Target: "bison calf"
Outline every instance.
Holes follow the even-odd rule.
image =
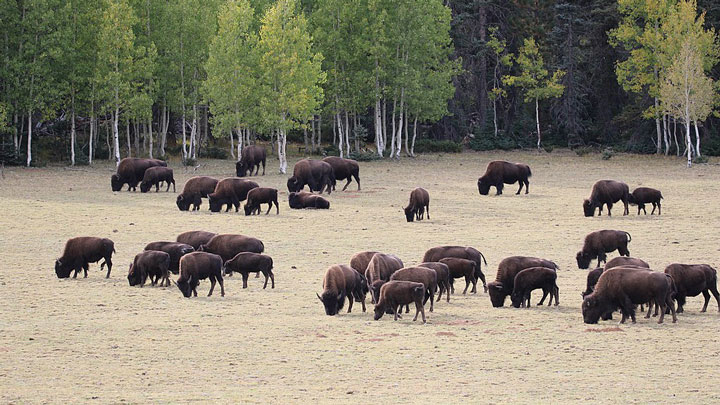
[[[434,295],[437,290],[437,273],[431,268],[417,266],[419,267],[411,267],[403,268],[394,272],[390,278],[390,281],[394,280],[418,282],[424,285],[426,293],[423,303],[424,304],[429,298],[431,303],[430,308],[430,312],[433,312]],[[406,309],[406,313],[409,312],[409,305]]]
[[[365,305],[364,301],[366,291],[363,286],[364,281],[362,276],[358,272],[346,265],[333,265],[327,270],[323,280],[323,291],[321,295],[316,293],[317,297],[323,304],[325,309],[326,315],[333,316],[339,313],[344,306],[345,298],[348,298],[349,302],[348,313],[350,313],[353,304],[353,300],[356,299],[362,302],[363,312],[365,311]]]
[[[522,270],[533,267],[543,267],[553,269],[559,268],[554,262],[536,257],[516,256],[512,256],[502,260],[498,265],[495,281],[488,284],[488,292],[493,307],[500,307],[504,306],[505,298],[513,294],[515,276]]]
[[[677,290],[676,298],[678,306],[677,310],[678,314],[684,312],[684,306],[686,302],[686,297],[693,297],[702,293],[704,298],[704,304],[701,312],[706,312],[710,297],[711,292],[718,304],[718,310],[720,313],[720,298],[717,287],[717,273],[715,269],[708,265],[704,264],[691,265],[674,263],[666,267],[665,273],[671,275],[675,283]]]
[[[104,258],[104,262],[101,265],[101,272],[106,264],[108,268],[106,278],[109,278],[112,266],[112,254],[115,253],[114,242],[108,238],[86,237],[77,237],[69,239],[66,243],[63,254],[60,258],[56,259],[55,266],[55,271],[58,278],[68,278],[71,272],[75,271],[73,278],[76,278],[81,268],[84,272],[84,277],[87,278],[89,266],[89,263],[95,263]]]
[[[202,203],[202,198],[207,198],[209,194],[213,193],[219,180],[206,176],[194,176],[186,182],[182,191],[176,200],[176,204],[181,211],[189,211],[191,204],[193,207],[193,211],[199,210]]]
[[[243,252],[238,254],[224,263],[222,271],[223,275],[227,273],[237,272],[241,274],[243,279],[243,288],[247,288],[247,281],[250,272],[257,273],[261,271],[265,278],[263,289],[267,288],[268,278],[272,280],[271,288],[274,288],[273,260],[270,256],[249,252]]]
[[[261,210],[260,205],[263,204],[268,204],[268,209],[265,215],[268,215],[274,203],[276,207],[276,214],[279,214],[279,205],[277,200],[278,190],[273,188],[259,187],[249,191],[247,195],[247,201],[244,207],[245,215],[258,214],[259,216]]]
[[[360,191],[359,166],[358,162],[354,160],[342,158],[334,156],[330,156],[322,159],[325,162],[331,165],[333,169],[334,179],[332,188],[335,190],[335,181],[347,179],[347,182],[341,191],[345,191],[352,181],[353,176],[358,185],[358,191]]]
[[[253,174],[257,176],[261,163],[263,168],[263,175],[265,175],[266,151],[264,147],[256,145],[250,145],[242,149],[240,160],[236,164],[236,175],[239,177],[243,177],[248,174],[253,175],[252,171],[255,167],[255,173]]]
[[[237,178],[226,178],[219,181],[213,193],[208,195],[210,208],[211,212],[220,212],[223,206],[227,206],[225,212],[228,212],[233,205],[236,212],[239,210],[240,202],[245,200],[249,191],[260,186],[256,182]]]
[[[392,312],[396,321],[400,316],[399,311],[401,306],[415,303],[416,313],[413,321],[417,320],[418,314],[422,314],[423,323],[427,323],[424,311],[423,302],[425,295],[425,287],[422,283],[407,281],[401,281],[393,280],[382,285],[377,303],[374,309],[374,319],[379,320],[387,310]]]
[[[658,215],[661,215],[661,201],[663,197],[660,191],[656,189],[645,187],[639,187],[629,194],[629,203],[632,204],[637,205],[638,209],[638,216],[641,210],[647,215],[645,204],[650,203],[653,207],[651,214],[653,216],[657,207]]]
[[[619,254],[623,256],[629,256],[629,251],[626,246],[631,240],[630,234],[624,231],[612,230],[603,230],[589,233],[585,238],[582,250],[577,253],[576,258],[579,269],[585,269],[589,268],[590,263],[593,259],[597,259],[598,267],[601,262],[606,262],[607,258],[606,253],[618,250]]]
[[[407,222],[413,222],[414,219],[421,220],[423,219],[425,211],[427,211],[427,219],[430,220],[429,211],[429,194],[425,189],[417,187],[413,190],[410,195],[409,205],[403,209],[404,210]]]
[[[168,253],[170,256],[170,264],[169,269],[173,274],[177,274],[179,271],[179,264],[181,257],[196,250],[191,246],[183,243],[164,241],[159,241],[157,242],[151,242],[145,246],[144,250],[149,251],[160,251]]]
[[[160,185],[164,181],[167,185],[166,192],[168,192],[171,184],[172,184],[174,193],[176,191],[175,187],[175,183],[173,175],[173,170],[167,167],[158,166],[149,168],[145,171],[143,179],[140,185],[141,192],[144,193],[148,192],[153,185],[158,193]]]
[[[372,302],[377,304],[377,300],[381,286],[388,281],[394,272],[404,267],[402,260],[395,255],[380,253],[376,253],[371,259],[367,266],[365,274],[365,278],[368,286],[368,290],[371,292]]]
[[[468,288],[471,282],[473,286],[471,293],[477,293],[477,279],[475,275],[476,262],[470,260],[452,257],[449,257],[438,260],[449,267],[451,289],[454,293],[453,283],[454,279],[464,277],[466,282],[466,286],[462,294],[466,294]]]
[[[170,285],[169,275],[170,255],[167,253],[159,251],[145,251],[136,255],[133,261],[129,266],[128,279],[130,286],[140,285],[140,287],[143,287],[149,275],[153,287],[160,279],[160,286]]]
[[[431,269],[435,271],[437,276],[438,291],[438,295],[436,301],[440,301],[443,292],[446,292],[446,299],[448,303],[450,300],[450,294],[451,290],[450,281],[450,274],[448,266],[446,264],[438,262],[425,262],[418,265],[418,267],[426,267]]]
[[[513,291],[511,296],[512,304],[515,308],[524,307],[530,308],[531,291],[537,289],[543,289],[543,297],[537,305],[542,305],[547,295],[550,294],[548,302],[548,306],[552,305],[553,296],[555,299],[555,306],[559,305],[559,289],[556,283],[557,277],[557,272],[553,269],[542,267],[532,267],[521,271],[515,276]]]
[[[221,257],[215,254],[203,252],[193,252],[182,257],[180,261],[180,275],[178,279],[175,283],[182,293],[184,297],[189,298],[192,294],[197,298],[197,293],[196,289],[199,281],[207,278],[211,281],[211,285],[208,296],[211,296],[217,281],[220,285],[221,289],[221,296],[225,296],[222,269],[223,261]]]

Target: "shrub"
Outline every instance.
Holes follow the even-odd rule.
[[[551,144],[545,144],[547,145],[543,145],[543,149],[548,153],[552,153],[553,149],[554,151],[554,146]]]
[[[575,153],[579,156],[584,156],[592,152],[592,148],[588,146],[585,146],[575,149]]]
[[[608,160],[612,158],[614,154],[614,152],[612,148],[608,147],[604,149],[602,153],[602,159],[604,160]]]
[[[417,153],[462,153],[462,145],[458,143],[448,140],[438,141],[427,139],[420,139],[415,142],[415,146],[414,151]]]
[[[702,156],[698,156],[693,159],[693,163],[699,164],[708,163],[709,159],[706,155],[700,155]]]
[[[506,136],[499,136],[496,138],[493,136],[476,136],[469,141],[469,146],[472,150],[481,151],[495,150],[499,149],[504,150],[509,150],[516,149],[518,146],[514,140]]]
[[[184,166],[196,166],[198,162],[196,161],[198,160],[189,157],[182,162]]]
[[[223,148],[218,147],[214,146],[208,146],[200,150],[200,157],[204,158],[217,159],[228,159],[228,152]]]
[[[373,151],[362,151],[360,152],[354,152],[349,155],[348,156],[349,159],[353,159],[359,161],[372,161],[379,160],[381,159],[379,155],[375,152]]]

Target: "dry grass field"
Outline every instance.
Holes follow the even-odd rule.
[[[277,162],[271,158],[266,176],[254,179],[262,185],[281,189],[281,215],[247,217],[234,213],[210,214],[205,200],[201,212],[178,212],[174,193],[110,192],[109,178],[115,168],[103,162],[92,168],[51,167],[38,169],[6,168],[0,183],[0,294],[0,403],[167,403],[190,402],[241,403],[508,403],[561,403],[585,401],[612,403],[711,403],[720,401],[717,364],[720,353],[720,315],[713,299],[706,314],[700,314],[702,297],[691,298],[678,322],[660,325],[639,315],[637,324],[618,325],[616,320],[593,325],[583,325],[580,307],[586,272],[577,268],[574,257],[588,231],[617,228],[631,233],[630,252],[661,272],[671,262],[720,264],[720,214],[717,187],[720,165],[700,165],[688,171],[679,159],[621,155],[604,162],[598,155],[579,157],[567,150],[547,154],[523,152],[422,156],[410,161],[361,163],[362,192],[354,185],[330,195],[331,210],[291,210],[287,207],[286,176],[277,174]],[[490,265],[482,269],[491,282],[501,259],[513,255],[541,256],[559,263],[560,307],[492,308],[487,294],[457,295],[437,304],[426,325],[406,317],[395,323],[388,315],[376,322],[356,305],[351,312],[328,318],[316,296],[328,265],[348,262],[354,252],[370,249],[397,254],[408,265],[419,263],[426,248],[443,244],[473,245],[485,254]],[[177,288],[129,288],[126,276],[129,262],[150,241],[171,240],[187,229],[246,234],[262,239],[275,264],[276,289],[262,290],[262,279],[251,278],[245,291],[239,276],[226,279],[226,297],[206,297],[210,282],[200,282],[198,298],[184,299]],[[581,204],[595,181],[608,178],[663,190],[663,216],[622,215],[622,207],[615,206],[612,217],[583,218]],[[85,235],[113,238],[117,251],[110,280],[93,264],[88,278],[57,280],[52,266],[68,238]],[[529,195],[514,196],[516,185],[508,186],[503,196],[478,196],[476,181],[493,158],[527,162],[533,169]],[[431,220],[407,224],[401,210],[416,185],[430,191]],[[193,174],[172,161],[178,189],[195,173],[223,177],[235,174],[233,161],[208,161]]]

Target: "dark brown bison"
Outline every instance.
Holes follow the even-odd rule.
[[[249,145],[242,149],[240,160],[236,164],[236,173],[237,177],[243,177],[247,175],[249,170],[251,176],[253,175],[252,171],[254,167],[256,176],[262,163],[263,171],[262,175],[265,175],[266,153],[265,148],[257,145]]]
[[[239,210],[240,202],[245,200],[249,191],[260,186],[256,182],[238,178],[226,178],[219,181],[213,193],[208,195],[210,208],[211,212],[219,212],[225,204],[227,205],[226,212],[234,205],[236,213]]]
[[[140,285],[142,288],[149,276],[152,286],[156,285],[159,280],[161,286],[170,285],[169,273],[170,259],[170,255],[164,252],[158,251],[145,251],[136,255],[133,261],[129,266],[128,279],[130,286]]]
[[[612,180],[600,180],[595,183],[592,189],[590,198],[583,201],[584,216],[589,217],[593,217],[596,209],[598,209],[598,215],[602,215],[602,209],[603,205],[607,205],[608,216],[611,216],[611,208],[615,202],[622,201],[624,205],[624,211],[623,215],[628,215],[629,211],[628,207],[629,199],[629,187],[625,183]]]
[[[548,294],[550,295],[548,302],[548,306],[552,305],[553,296],[555,299],[555,306],[559,305],[559,289],[556,282],[557,278],[557,274],[555,269],[540,267],[532,267],[520,271],[515,277],[513,291],[511,297],[512,305],[516,308],[525,307],[530,308],[531,291],[537,289],[543,289],[543,297],[537,305],[542,305]]]
[[[376,253],[371,259],[366,268],[365,276],[369,291],[371,292],[372,302],[376,304],[381,285],[388,281],[394,272],[404,267],[403,262],[397,256],[390,254]]]
[[[407,222],[413,222],[415,219],[422,220],[426,210],[428,220],[430,219],[429,214],[429,193],[425,189],[417,187],[413,190],[410,195],[409,205],[403,209],[404,210]]]
[[[274,288],[273,260],[270,256],[249,252],[244,252],[236,254],[232,259],[225,262],[223,266],[223,274],[237,272],[241,274],[243,279],[243,288],[247,288],[247,281],[250,272],[256,273],[261,272],[265,278],[263,289],[267,288],[268,279],[272,280],[271,288]]]
[[[330,202],[324,198],[318,195],[303,191],[298,192],[293,192],[289,193],[288,199],[290,208],[295,209],[315,208],[316,209],[330,209]]]
[[[487,290],[487,286],[485,276],[481,269],[483,261],[487,265],[484,255],[476,249],[471,247],[455,246],[438,246],[430,249],[425,252],[422,262],[439,262],[441,258],[450,257],[454,257],[466,259],[474,261],[476,263],[475,272],[475,278],[482,281],[485,293]]]
[[[326,188],[329,195],[332,190],[333,183],[335,179],[332,166],[328,163],[320,160],[304,159],[295,164],[293,172],[293,176],[288,179],[287,186],[289,192],[298,192],[302,190],[307,183],[311,192],[316,192],[322,193]]]
[[[645,187],[639,187],[629,194],[628,199],[629,203],[638,206],[638,216],[641,210],[646,214],[645,204],[651,203],[653,207],[650,215],[654,215],[656,207],[658,211],[658,215],[661,215],[661,201],[663,197],[660,191],[656,189]]]
[[[363,312],[365,311],[364,294],[363,279],[361,275],[350,267],[346,265],[333,265],[327,270],[323,280],[323,291],[321,295],[317,294],[318,298],[323,304],[325,309],[326,315],[333,316],[339,313],[344,306],[345,298],[348,298],[349,302],[348,313],[351,313],[352,304],[355,299],[362,302]]]
[[[443,292],[446,292],[446,299],[448,303],[450,300],[450,294],[451,290],[450,281],[450,274],[448,266],[446,264],[438,262],[425,262],[418,265],[420,267],[426,267],[432,269],[436,272],[437,276],[438,290],[438,296],[436,301],[440,301]]]
[[[179,264],[181,257],[196,250],[190,245],[178,242],[162,241],[158,241],[156,242],[151,242],[145,246],[144,250],[149,251],[161,251],[170,254],[170,263],[169,270],[174,274],[178,274],[179,270]]]
[[[111,176],[111,187],[112,191],[120,191],[125,184],[128,184],[128,191],[132,190],[135,191],[138,183],[142,181],[146,170],[151,167],[160,166],[166,167],[167,163],[161,160],[155,159],[131,158],[123,158],[120,162],[117,168],[117,172]]]
[[[253,214],[260,214],[260,204],[268,204],[268,209],[265,215],[268,215],[274,203],[276,207],[276,214],[279,214],[279,205],[277,200],[278,190],[273,188],[259,187],[253,189],[248,192],[246,205],[244,207],[245,215],[247,216]]]
[[[429,299],[431,303],[430,308],[430,312],[433,312],[434,304],[434,296],[438,288],[437,273],[431,268],[417,266],[419,267],[408,267],[395,271],[390,278],[390,281],[394,280],[418,282],[424,284],[426,292],[423,304]],[[406,309],[406,313],[409,312],[409,305]]]
[[[221,291],[221,296],[225,296],[224,289],[224,284],[222,274],[222,269],[223,261],[221,257],[212,253],[202,252],[193,252],[182,257],[180,261],[180,275],[178,279],[175,283],[185,297],[188,298],[193,294],[197,298],[197,293],[196,289],[199,281],[204,279],[209,278],[211,285],[208,296],[212,295],[216,282],[220,283]]]
[[[199,249],[200,245],[208,243],[213,237],[217,235],[216,233],[204,231],[190,231],[179,234],[176,239],[177,242],[186,244],[192,246],[195,250]]]
[[[708,265],[702,264],[691,265],[674,263],[666,267],[665,273],[671,275],[677,288],[676,300],[678,305],[677,312],[680,313],[684,312],[684,305],[688,296],[693,297],[702,293],[704,298],[704,304],[701,312],[706,312],[710,297],[711,292],[718,304],[718,311],[720,311],[720,298],[717,287],[717,273],[715,269]]]
[[[373,251],[362,251],[354,254],[351,258],[350,262],[350,266],[361,274],[364,275],[368,265],[373,255],[379,252]]]
[[[532,174],[529,166],[524,164],[507,162],[508,161],[492,161],[487,166],[485,174],[479,178],[477,184],[480,195],[488,195],[491,186],[496,187],[497,195],[501,195],[503,190],[504,184],[513,184],[518,181],[519,188],[515,195],[520,194],[524,184],[526,190],[525,194],[529,193],[529,178]]]
[[[165,182],[167,185],[166,192],[168,192],[171,184],[172,184],[174,193],[176,191],[175,186],[175,182],[173,174],[173,170],[167,167],[158,166],[154,167],[151,167],[146,170],[142,181],[140,185],[141,192],[144,193],[148,192],[152,186],[156,186],[156,191],[158,193],[161,183]]]
[[[622,313],[622,324],[629,316],[635,324],[635,305],[652,302],[658,306],[661,310],[658,323],[663,323],[666,308],[670,308],[673,318],[673,323],[677,321],[673,300],[672,278],[668,275],[662,273],[635,267],[616,267],[603,272],[599,279],[594,292],[584,298],[582,305],[582,312],[585,323],[592,324],[597,323],[601,316],[619,309]]]
[[[189,179],[185,184],[182,193],[177,197],[176,204],[181,211],[188,211],[191,205],[193,206],[193,210],[199,210],[202,203],[202,198],[207,198],[209,194],[213,193],[217,185],[218,180],[214,178],[206,176],[196,176]]]
[[[512,256],[502,260],[498,265],[495,281],[488,284],[488,292],[493,307],[504,307],[504,302],[506,297],[511,295],[513,291],[515,276],[522,270],[533,267],[541,267],[555,269],[559,268],[554,262],[536,257],[516,256]]]
[[[84,272],[84,278],[88,276],[89,263],[95,263],[104,258],[100,270],[107,264],[108,270],[105,278],[109,278],[112,266],[112,254],[115,253],[114,242],[108,238],[88,237],[76,237],[69,239],[66,243],[62,256],[55,261],[55,271],[58,278],[68,278],[71,272],[75,271],[73,278],[76,278],[81,268]]]
[[[198,250],[215,254],[220,255],[224,262],[229,260],[239,253],[244,252],[263,253],[264,249],[264,243],[258,239],[244,235],[230,234],[220,234],[215,236],[206,244],[201,244]]]
[[[332,156],[321,159],[332,166],[334,175],[335,181],[348,180],[342,190],[344,192],[351,182],[353,177],[357,183],[358,187],[358,191],[361,189],[359,175],[359,165],[357,161],[350,159],[346,159]],[[333,182],[333,190],[335,190],[335,182]]]
[[[582,250],[577,253],[576,258],[579,269],[585,269],[589,268],[590,263],[593,259],[597,259],[597,265],[599,266],[601,262],[606,262],[607,258],[606,253],[618,250],[619,254],[623,256],[629,256],[629,252],[627,245],[631,240],[630,234],[624,231],[612,230],[602,230],[589,233],[585,238]]]
[[[383,284],[379,292],[379,298],[374,309],[374,319],[378,320],[382,317],[384,313],[392,311],[395,320],[401,317],[399,313],[401,307],[415,302],[416,312],[413,322],[417,320],[418,314],[422,314],[423,323],[426,323],[423,302],[426,288],[422,283],[407,281],[402,281],[394,280]]]
[[[585,292],[582,293],[582,298],[592,293],[599,278],[603,271],[616,267],[622,266],[626,267],[630,266],[644,268],[650,268],[648,263],[640,259],[629,257],[620,256],[610,260],[605,264],[604,268],[598,267],[588,272]]]
[[[471,293],[477,293],[477,287],[476,267],[477,265],[475,261],[454,257],[447,257],[439,260],[439,262],[448,266],[449,272],[449,279],[452,293],[454,293],[454,279],[465,277],[466,285],[463,294],[466,294],[469,286],[472,282],[473,287]]]

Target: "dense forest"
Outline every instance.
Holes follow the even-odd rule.
[[[179,156],[188,164],[200,157],[238,157],[242,147],[259,139],[269,143],[286,172],[286,143],[296,143],[308,153],[327,153],[366,159],[411,156],[416,152],[529,148],[551,151],[554,146],[587,149],[608,147],[628,152],[682,155],[689,163],[720,152],[720,120],[717,116],[720,46],[714,28],[720,25],[720,3],[715,0],[99,0],[0,0],[0,22],[3,28],[0,65],[0,159],[6,164],[35,164],[53,161],[90,165],[96,159],[118,160],[127,156]]]

